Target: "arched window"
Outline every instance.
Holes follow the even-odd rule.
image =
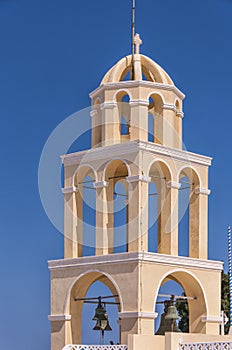
[[[128,135],[129,133],[129,126],[128,124],[125,116],[121,116],[121,135]]]
[[[148,116],[148,141],[150,142],[154,142],[154,133],[155,127],[154,122],[154,118],[153,114],[149,113]]]
[[[151,252],[157,253],[158,251],[158,193],[156,185],[154,181],[149,182],[149,188],[148,193],[149,197],[148,206],[148,251]]]

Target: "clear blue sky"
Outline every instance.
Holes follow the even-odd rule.
[[[49,313],[49,274],[47,268],[47,260],[61,258],[63,254],[63,238],[50,223],[41,205],[37,183],[38,163],[43,146],[52,130],[64,119],[72,113],[89,105],[88,93],[98,86],[103,75],[116,61],[130,51],[130,0],[101,0],[97,1],[61,0],[0,0],[0,102],[2,162],[1,167],[1,290],[0,348],[16,348],[20,350],[40,350],[49,348],[49,323],[46,318]],[[232,222],[231,152],[232,148],[231,86],[232,74],[232,0],[156,0],[137,0],[137,30],[143,39],[142,52],[157,61],[171,76],[176,84],[187,96],[184,106],[184,142],[188,150],[214,157],[210,175],[209,230],[209,257],[213,259],[226,260],[227,237],[226,226]]]

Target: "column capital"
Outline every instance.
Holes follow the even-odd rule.
[[[153,319],[157,318],[158,314],[157,312],[134,312],[129,311],[125,312],[120,312],[118,313],[118,317],[121,319],[138,318],[142,318]]]
[[[131,107],[143,106],[147,107],[149,106],[149,102],[148,100],[138,99],[136,100],[131,100],[129,103]]]
[[[48,320],[52,322],[53,321],[67,321],[71,320],[71,315],[63,314],[65,315],[50,315],[48,316]]]
[[[176,114],[178,118],[179,116],[182,120],[184,117],[184,113],[181,111],[177,111],[177,113]]]
[[[62,188],[62,193],[65,194],[70,194],[74,192],[78,192],[78,187],[74,186],[69,186],[71,187],[66,187]]]
[[[196,187],[194,191],[195,193],[196,194],[210,195],[211,191],[211,190],[205,188],[197,187],[197,189]]]
[[[151,180],[151,178],[144,175],[143,175],[137,174],[139,175],[135,175],[126,177],[126,179],[129,183],[141,181],[142,182],[149,183]]]
[[[116,107],[117,105],[117,103],[112,101],[108,101],[110,102],[105,102],[101,104],[101,110],[110,109],[112,109]]]
[[[109,183],[110,182],[104,181],[98,181],[100,182],[96,182],[95,181],[94,186],[95,189],[108,187]]]
[[[164,103],[163,105],[163,109],[171,110],[175,112],[176,112],[176,106],[174,104],[170,104]]]
[[[166,184],[166,187],[169,188],[180,189],[181,185],[179,182],[172,181],[168,181]]]

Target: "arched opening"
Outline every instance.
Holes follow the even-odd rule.
[[[192,257],[199,257],[200,233],[199,231],[200,227],[199,215],[200,213],[199,202],[199,198],[196,192],[196,188],[200,187],[200,180],[198,175],[194,169],[189,167],[185,167],[187,168],[182,169],[179,175],[179,181],[181,185],[179,192],[179,225],[178,229],[179,241],[183,243],[179,245],[179,255],[182,255]]]
[[[149,233],[154,233],[156,229],[158,239],[157,240],[157,248],[155,251],[166,254],[170,254],[171,250],[170,223],[170,208],[171,200],[170,189],[166,187],[167,182],[171,181],[171,175],[170,171],[168,167],[164,162],[160,161],[156,161],[151,165],[149,173],[149,177],[151,178],[151,183],[149,186],[149,211],[148,215],[149,225],[150,228]],[[155,206],[151,209],[151,203]],[[151,191],[151,186],[154,188]]]
[[[154,136],[155,128],[154,121],[154,117],[152,113],[149,113],[148,116],[148,141],[150,142],[154,142]]]
[[[121,160],[114,160],[108,164],[105,170],[105,179],[108,183],[107,190],[108,214],[108,227],[109,253],[117,253],[126,252],[128,249],[127,245],[128,215],[128,184],[126,178],[129,175],[127,165]]]
[[[70,343],[75,344],[100,344],[100,332],[92,329],[97,322],[92,320],[95,313],[95,309],[97,305],[95,301],[100,295],[102,298],[102,303],[106,302],[107,300],[115,304],[110,305],[106,303],[106,310],[108,315],[109,323],[113,331],[104,331],[105,344],[109,344],[110,339],[117,344],[120,340],[120,330],[117,322],[118,318],[118,314],[121,310],[121,296],[113,280],[100,272],[94,271],[85,274],[76,281],[72,287],[70,292],[70,296],[68,296],[67,313],[71,315]],[[91,298],[95,298],[91,300],[86,300],[86,298]],[[111,298],[104,299],[105,295]],[[85,303],[92,300],[94,303]]]
[[[96,191],[94,185],[96,178],[92,168],[87,167],[89,166],[84,166],[79,169],[75,175],[74,180],[74,185],[77,189],[76,196],[76,213],[77,223],[76,227],[78,248],[79,252],[78,256],[88,256],[95,255],[96,229]]]
[[[188,305],[188,331],[191,333],[197,333],[206,334],[206,325],[201,320],[201,316],[206,315],[207,313],[207,307],[203,288],[198,280],[193,275],[188,272],[183,270],[176,271],[171,272],[164,277],[160,283],[156,291],[155,305],[155,309],[159,312],[159,317],[156,319],[155,326],[156,331],[160,325],[160,315],[163,311],[163,304],[157,304],[161,301],[170,299],[171,295],[175,295],[174,302],[174,306],[177,300],[185,300],[177,296],[186,297],[186,301]]]
[[[158,251],[158,216],[159,218],[158,211],[158,191],[153,177],[153,180],[149,183],[148,192],[148,244],[148,251],[151,252],[157,253]]]
[[[129,101],[130,103],[130,98],[127,92],[123,91],[121,91],[116,95],[116,99],[118,107],[118,111],[120,123],[120,129],[121,141],[129,139],[130,127],[130,108]]]
[[[153,116],[153,142],[157,143],[162,144],[163,135],[163,101],[160,95],[156,94],[151,94],[149,97],[148,116]],[[148,136],[150,132],[151,131],[148,131]],[[150,120],[148,118],[148,123],[149,121]],[[150,118],[152,117],[147,117]]]

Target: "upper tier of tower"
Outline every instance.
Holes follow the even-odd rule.
[[[99,87],[90,94],[92,107],[91,115],[92,119],[92,147],[99,147],[134,140],[139,140],[153,142],[169,147],[180,149],[182,148],[182,121],[183,115],[182,106],[182,102],[185,96],[174,84],[169,75],[155,62],[146,56],[137,53],[137,54],[127,56],[119,60],[104,76]]]

